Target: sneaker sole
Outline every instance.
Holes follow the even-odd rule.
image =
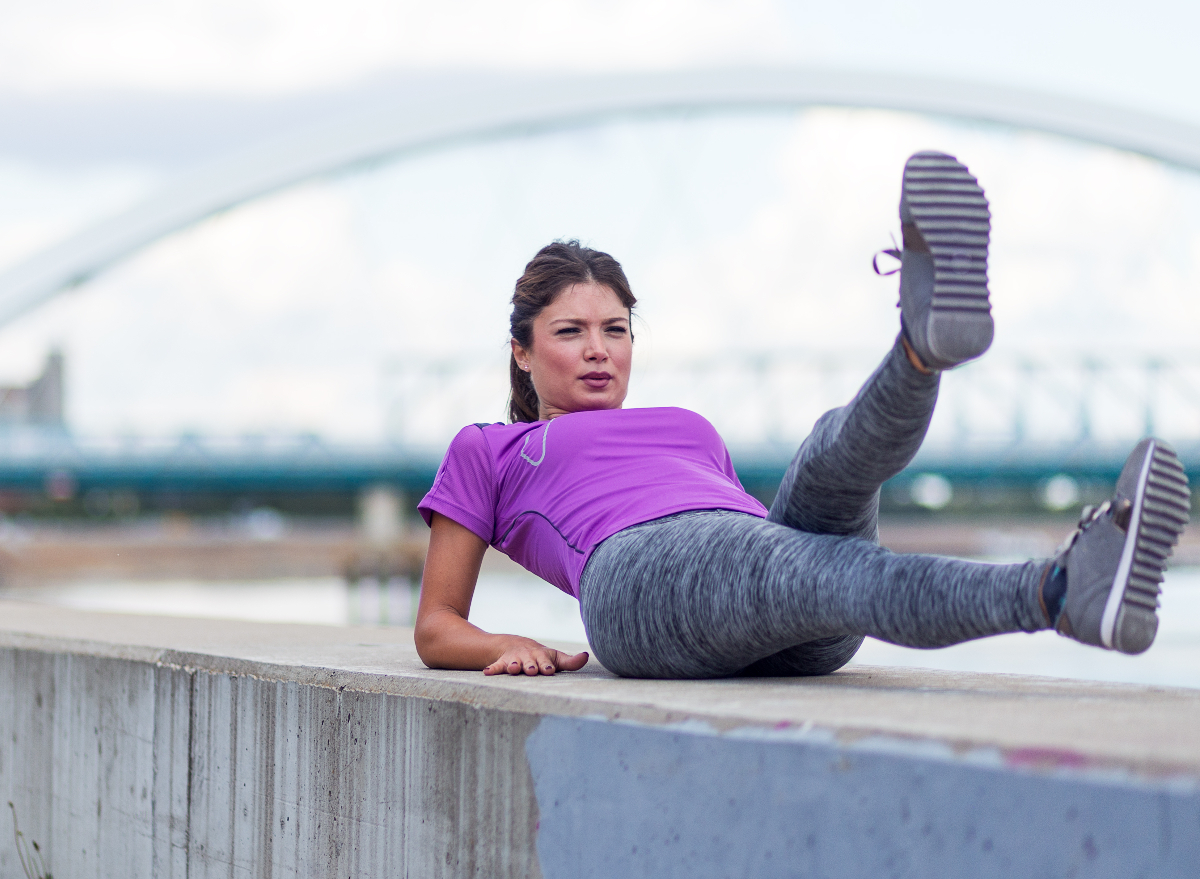
[[[934,264],[934,281],[926,337],[931,353],[946,364],[955,365],[980,356],[990,346],[994,332],[987,278],[990,213],[985,193],[967,167],[951,156],[933,151],[915,153],[906,164],[903,177],[903,195],[907,211],[930,250]]]
[[[1157,612],[1160,587],[1167,561],[1184,528],[1188,522],[1191,498],[1186,474],[1177,456],[1170,446],[1159,440],[1151,439],[1140,462],[1128,461],[1126,467],[1141,466],[1124,547],[1101,621],[1100,633],[1103,646],[1129,654],[1143,653],[1154,640],[1158,625]]]

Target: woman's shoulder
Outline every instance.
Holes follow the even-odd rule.
[[[467,425],[460,429],[455,439],[466,436],[475,438],[481,436],[494,437],[514,435],[519,435],[544,425],[547,422],[518,422],[514,423],[496,422],[480,422]]]
[[[450,443],[448,454],[455,455],[488,453],[494,455],[502,455],[506,449],[514,443],[520,445],[526,434],[545,426],[547,422],[487,423],[480,422],[463,426]]]

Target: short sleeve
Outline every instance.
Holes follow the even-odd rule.
[[[745,491],[745,490],[737,474],[729,452],[723,441],[721,443],[721,450],[723,454],[723,470],[725,474],[738,489]]]
[[[451,443],[440,466],[431,489],[418,505],[418,510],[427,524],[431,524],[433,512],[437,512],[467,528],[489,544],[493,541],[498,490],[493,457],[482,428],[476,425],[470,425],[459,432]]]

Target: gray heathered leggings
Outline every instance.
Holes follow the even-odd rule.
[[[1037,593],[1047,562],[998,565],[924,555],[893,553],[877,545],[879,486],[907,466],[925,436],[937,397],[939,378],[918,373],[898,343],[848,406],[830,411],[819,420],[790,465],[767,519],[717,509],[682,513],[628,528],[602,542],[590,558],[581,580],[581,612],[591,646],[604,667],[624,677],[697,678],[736,675],[813,675],[830,673],[850,660],[866,635],[910,647],[939,647],[993,634],[1047,628]]]

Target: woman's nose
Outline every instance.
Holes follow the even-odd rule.
[[[588,335],[588,344],[584,355],[586,360],[593,361],[600,361],[607,360],[607,352],[604,338],[601,333],[597,333]]]

